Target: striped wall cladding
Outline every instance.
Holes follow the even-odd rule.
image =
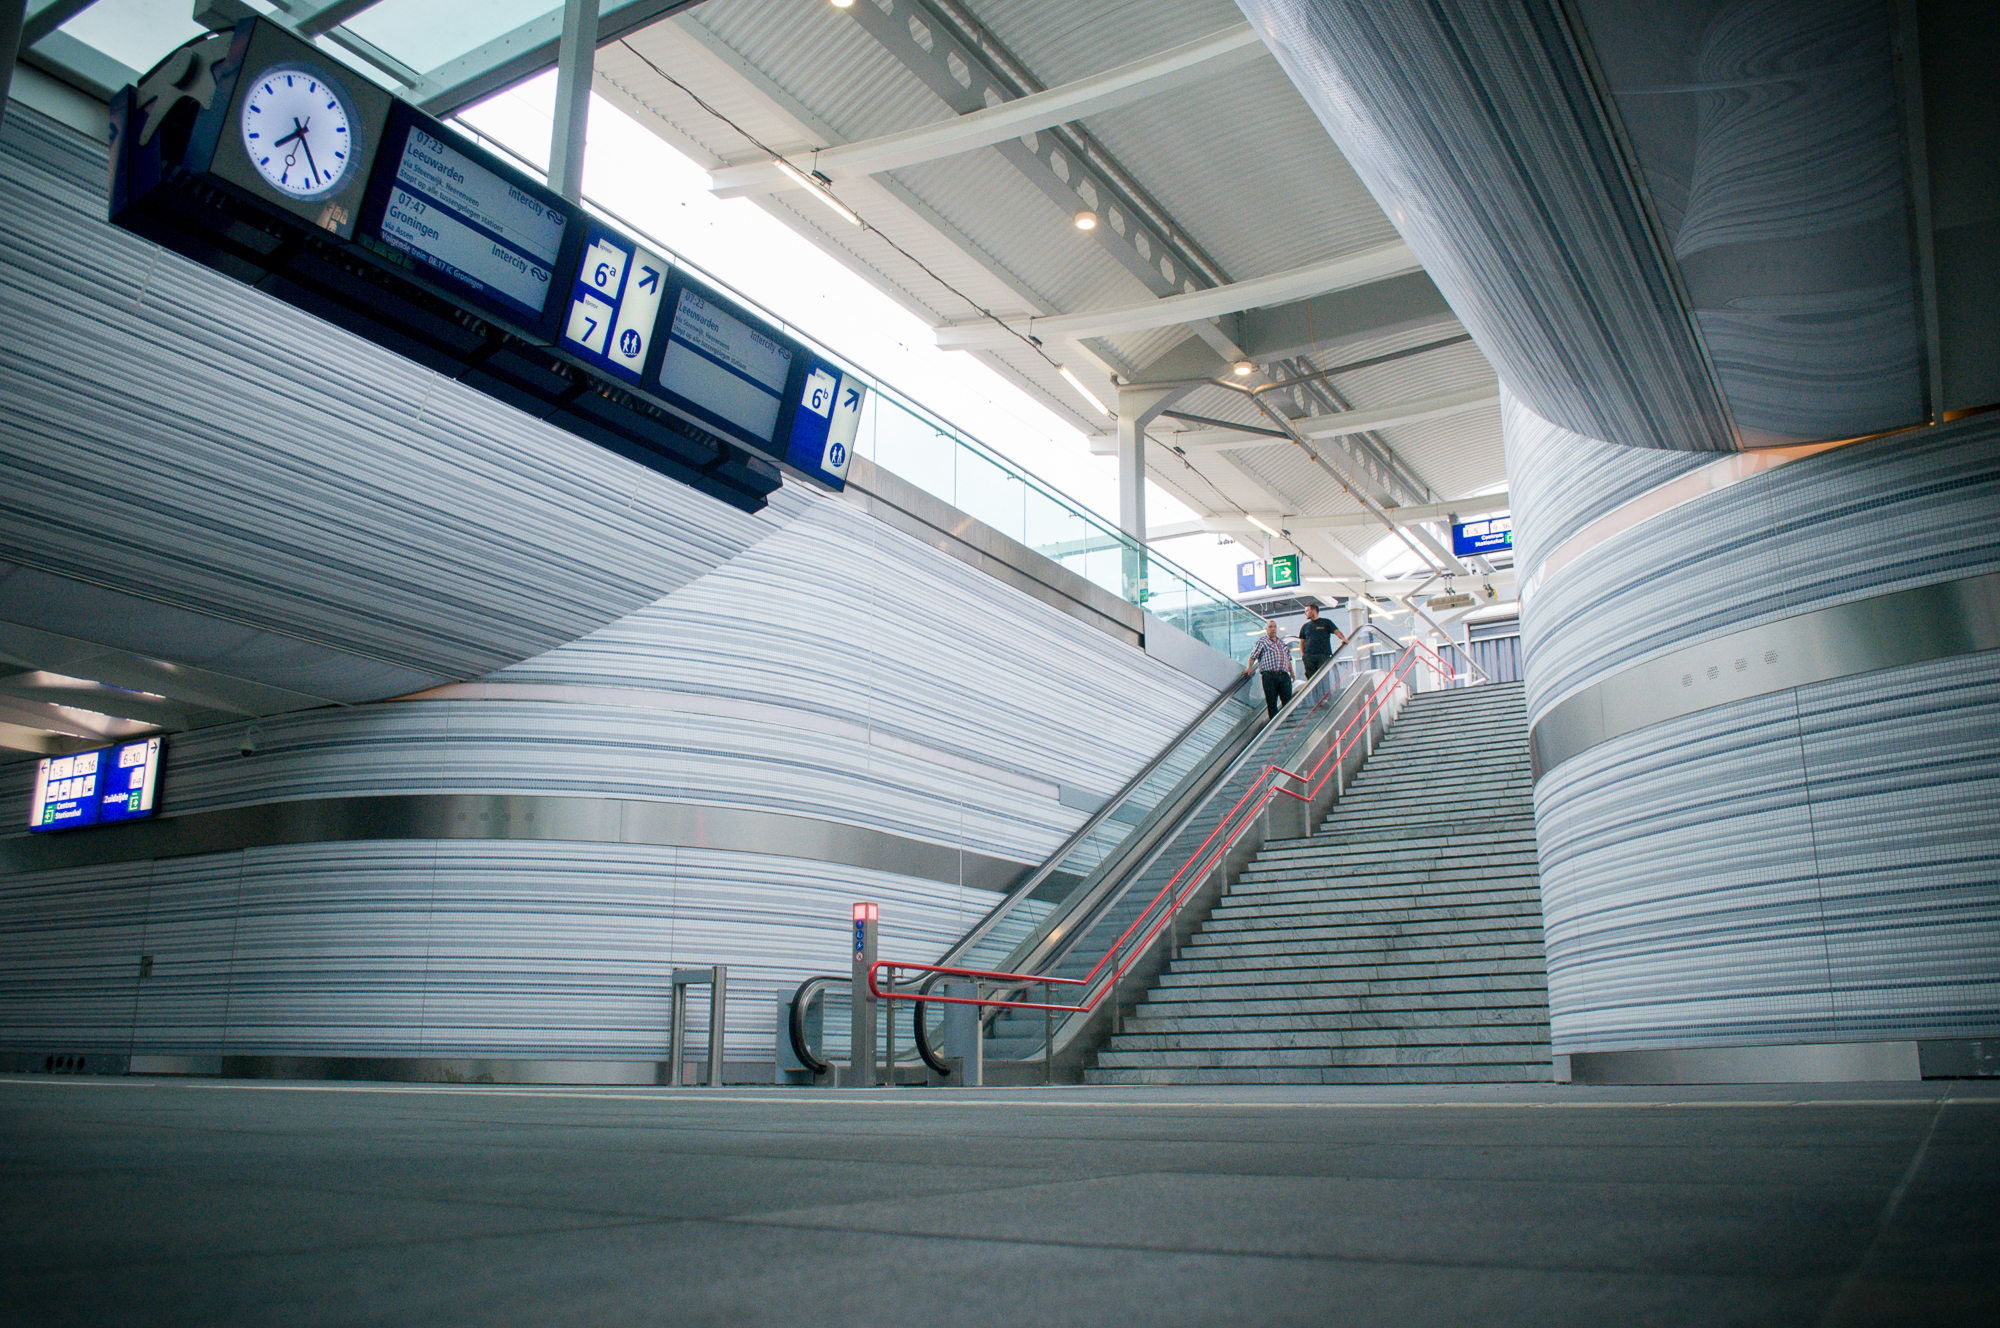
[[[993,898],[859,868],[770,856],[617,845],[435,843],[398,858],[369,843],[304,845],[12,878],[0,898],[8,960],[0,972],[0,1049],[45,1054],[488,1056],[569,1059],[663,1059],[672,967],[728,963],[727,1053],[733,1060],[769,1059],[775,1030],[773,997],[813,972],[842,970],[850,900],[880,902],[884,953],[940,954]],[[155,957],[150,976],[140,978],[139,955]]]
[[[1563,697],[1639,661],[1737,629],[1888,592],[2000,570],[2000,417],[1987,414],[1926,431],[1882,437],[1801,458],[1634,525],[1549,575],[1524,604],[1522,630],[1530,725]],[[1568,439],[1561,431],[1509,428],[1509,466],[1560,468]],[[1515,499],[1522,524],[1539,530],[1532,491]]]
[[[1551,0],[1472,0],[1447,6],[1370,0],[1241,0],[1241,7],[1505,382],[1540,415],[1590,436],[1670,450],[1727,451],[1737,447],[1732,422],[1712,379],[1698,334],[1674,283],[1671,264],[1606,122],[1561,5]]]
[[[1995,1035],[2000,1020],[2000,654],[1966,647],[1924,662],[1881,666],[1893,652],[1869,641],[1807,637],[1822,663],[1853,659],[1856,672],[1769,690],[1662,720],[1581,748],[1538,780],[1536,802],[1555,1053]],[[1989,416],[1806,455],[1655,512],[1653,492],[1679,475],[1536,420],[1518,401],[1505,412],[1517,518],[1538,572],[1559,543],[1576,540],[1523,604],[1522,636],[1531,725],[1568,697],[1689,647],[1795,618],[1834,625],[1867,618],[1826,613],[1921,587],[1950,585],[2000,569],[2000,419]]]
[[[1649,1048],[1992,1037],[2000,1028],[2000,657],[1987,653],[1784,691],[1685,717],[1606,742],[1563,764],[1539,782],[1536,799],[1553,1045],[1555,1054]]]
[[[787,516],[749,517],[104,223],[105,147],[17,102],[0,128],[0,390],[0,559],[24,570],[0,583],[0,618],[69,635],[88,635],[74,617],[91,594],[107,597],[87,626],[105,643],[339,701],[365,700],[482,674],[614,621],[730,557]]]
[[[1083,823],[1075,804],[1115,791],[1214,697],[1207,686],[835,498],[806,495],[792,521],[734,560],[600,631],[477,681],[422,698],[262,719],[256,753],[239,755],[240,726],[174,736],[163,793],[165,815],[255,813],[260,806],[333,798],[506,794],[772,812],[1030,865]],[[883,955],[931,960],[996,901],[991,891],[871,863],[806,861],[793,841],[753,851],[664,843],[479,837],[272,844],[178,858],[36,870],[32,853],[51,841],[2,842],[18,869],[0,880],[0,1049],[33,1053],[284,1054],[658,1058],[670,966],[724,963],[731,969],[730,1057],[761,1060],[772,1047],[774,996],[813,972],[844,972],[849,901],[874,898],[884,909]],[[27,805],[25,763],[0,768],[0,805]],[[153,977],[137,979],[139,955],[154,956]]]

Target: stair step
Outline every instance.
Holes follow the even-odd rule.
[[[1138,1068],[1261,1066],[1469,1065],[1548,1060],[1548,1042],[1524,1040],[1504,1043],[1472,1043],[1393,1047],[1278,1047],[1179,1051],[1175,1050],[1134,1052],[1107,1050],[1099,1054],[1098,1064],[1105,1069]]]

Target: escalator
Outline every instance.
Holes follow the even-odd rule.
[[[894,1026],[886,1041],[920,1074],[919,1056],[935,1078],[955,1073],[934,1046],[946,1006],[930,990],[941,979],[979,982],[985,1083],[1073,1080],[1092,1049],[1109,1034],[1127,990],[1137,993],[1203,913],[1230,874],[1263,843],[1263,826],[1292,814],[1310,781],[1337,795],[1407,693],[1412,652],[1384,671],[1385,655],[1372,644],[1345,650],[1267,724],[1260,680],[1248,675],[1223,692],[1120,791],[934,963],[895,963],[882,987]],[[841,1046],[847,978],[810,978],[794,995],[791,1040],[802,1063],[824,1075],[831,1067],[819,1048]],[[1330,767],[1324,754],[1345,741]],[[1310,813],[1297,812],[1302,835]]]

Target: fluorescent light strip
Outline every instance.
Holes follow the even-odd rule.
[[[780,158],[775,160],[775,164],[779,171],[805,189],[826,206],[836,212],[851,224],[858,226],[862,224],[858,215],[839,200],[821,183]]]
[[[1109,417],[1112,413],[1100,398],[1094,393],[1066,366],[1058,365],[1058,371],[1065,380],[1090,402],[1099,413]]]

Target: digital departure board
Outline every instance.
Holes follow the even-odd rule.
[[[675,404],[692,409],[699,419],[768,448],[773,444],[794,356],[793,348],[738,315],[728,302],[685,277],[678,286],[658,376],[659,385]]]
[[[818,354],[774,320],[725,295],[409,103],[393,100],[315,45],[261,17],[244,17],[228,33],[192,39],[111,99],[109,219],[124,228],[747,513],[760,510],[783,481],[781,467],[828,489],[844,487],[868,390],[856,375]],[[86,814],[81,803],[57,818],[70,825]]]
[[[479,160],[445,127],[401,105],[392,113],[376,167],[376,180],[362,224],[362,232],[405,254],[454,291],[527,328],[539,327],[549,306],[553,282],[572,221],[569,209],[557,196],[487,158]]]
[[[111,748],[43,759],[38,766],[28,825],[31,831],[48,831],[151,816],[156,808],[163,739],[156,736]]]

